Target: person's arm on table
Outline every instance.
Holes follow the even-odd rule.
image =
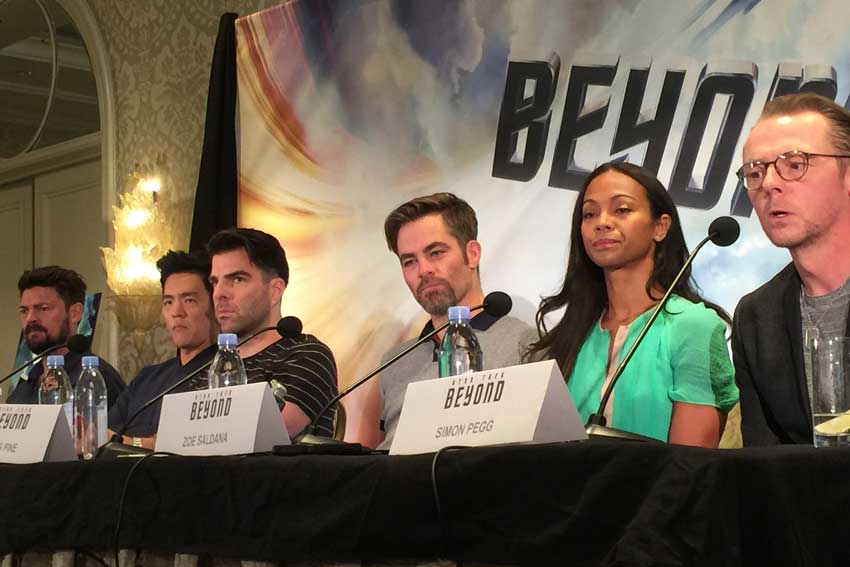
[[[671,358],[673,369],[673,387],[669,394],[673,404],[668,439],[668,443],[714,448],[718,446],[725,425],[726,413],[738,400],[739,394],[734,382],[734,369],[726,346],[725,333],[727,326],[715,312],[701,305],[683,311],[674,318],[671,336],[673,343]]]
[[[376,376],[346,397],[347,403],[346,408],[350,407],[351,411],[348,416],[348,430],[352,433],[345,440],[359,443],[374,450],[383,441],[385,436],[380,427],[381,409],[380,376]]]
[[[725,413],[712,406],[678,402],[674,402],[673,407],[668,441],[672,444],[688,445],[714,448],[718,446],[725,421]]]
[[[321,408],[337,394],[337,373],[333,354],[327,346],[317,341],[310,344],[297,345],[297,350],[288,356],[286,360],[280,367],[275,369],[275,378],[287,388],[286,403],[281,413],[288,434],[292,437],[300,433],[317,415]]]

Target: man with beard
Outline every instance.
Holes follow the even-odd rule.
[[[385,222],[385,234],[388,247],[398,256],[405,282],[420,306],[431,316],[420,334],[420,338],[446,322],[448,307],[458,305],[474,307],[482,304],[484,299],[479,273],[481,246],[477,239],[478,224],[475,212],[465,201],[450,193],[439,193],[410,200],[390,213]],[[367,397],[364,415],[367,432],[371,421],[381,426],[373,438],[366,438],[368,433],[359,441],[371,446],[380,441],[380,448],[390,448],[408,384],[438,377],[437,357],[444,332],[417,348],[380,375],[380,400],[373,394]],[[475,331],[483,351],[485,369],[499,368],[520,364],[525,342],[537,336],[528,325],[513,317],[494,318],[481,310],[469,323]],[[413,343],[415,339],[397,347],[383,357],[387,360]]]
[[[275,327],[281,316],[281,300],[289,281],[289,269],[284,250],[276,238],[258,230],[246,228],[225,229],[213,236],[207,245],[212,261],[210,278],[216,317],[223,333],[236,333],[240,340],[266,327]],[[337,393],[337,372],[334,357],[329,348],[312,335],[302,334],[296,338],[281,337],[273,330],[260,334],[238,348],[244,361],[249,383],[275,380],[286,387],[285,405],[282,411],[283,420],[290,436],[297,435]],[[332,437],[334,411],[322,415],[314,434]]]
[[[68,338],[75,333],[84,311],[86,284],[77,272],[56,266],[47,266],[24,272],[18,283],[20,295],[19,312],[24,340],[31,351],[37,355],[52,347],[67,342]],[[38,404],[38,382],[46,369],[46,357],[20,379],[16,387],[7,399],[7,403],[28,404]],[[99,368],[106,384],[109,408],[113,404],[124,389],[125,385],[118,372],[102,358]],[[82,357],[92,353],[72,353],[65,347],[55,350],[50,354],[65,355],[64,367],[74,388],[81,371]]]
[[[214,318],[209,280],[210,261],[206,253],[200,251],[192,253],[170,251],[157,261],[162,289],[162,317],[172,342],[177,349],[176,356],[162,363],[144,367],[117,400],[109,414],[110,435],[124,426],[130,418],[148,402],[211,360],[216,351],[215,338],[218,331],[218,325]],[[162,404],[161,401],[144,410],[129,426],[121,442],[150,449],[154,449]],[[186,384],[177,391],[186,391],[192,389],[192,384]]]

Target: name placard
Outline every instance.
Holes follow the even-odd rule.
[[[7,404],[0,406],[0,462],[22,464],[46,461],[59,461],[76,460],[75,447],[62,405],[37,405]]]
[[[587,439],[586,433],[555,360],[541,362],[412,383],[408,386],[395,435],[389,453],[393,455],[433,452],[450,445],[480,446],[506,443],[533,442],[539,443]]]
[[[160,422],[156,442],[156,451],[165,451],[183,455],[201,456],[243,454],[258,452],[271,451],[274,445],[290,444],[290,440],[277,405],[267,382],[225,388],[204,390],[168,395],[163,400]]]

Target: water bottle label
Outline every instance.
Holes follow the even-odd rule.
[[[242,361],[238,354],[235,350],[227,351],[221,349],[214,359],[208,373],[208,381],[210,389],[215,389],[248,384],[247,375]]]
[[[451,324],[447,330],[442,342],[438,358],[438,377],[444,377],[455,376],[483,370],[483,357],[481,349],[473,330],[465,324]]]

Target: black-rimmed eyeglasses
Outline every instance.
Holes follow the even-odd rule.
[[[844,158],[850,158],[850,155],[825,154],[806,152],[799,150],[793,150],[779,155],[775,160],[766,162],[760,161],[753,161],[745,164],[735,173],[744,184],[748,191],[760,190],[766,176],[768,166],[773,165],[778,175],[787,182],[801,179],[807,173],[810,158],[815,157]]]

